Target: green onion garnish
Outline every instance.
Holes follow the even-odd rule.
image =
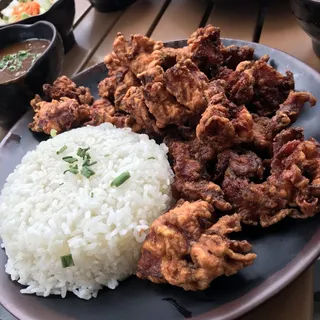
[[[71,156],[65,156],[67,157],[63,157],[62,160],[64,160],[64,161],[69,163],[73,163],[79,160]]]
[[[79,165],[70,166],[72,165],[70,165],[68,170],[64,171],[64,174],[68,172],[70,172],[74,174],[78,174],[79,173],[78,166]]]
[[[88,167],[87,166],[83,166],[81,172],[81,174],[87,178],[89,178],[96,173],[94,172],[96,171],[94,171]]]
[[[111,182],[111,186],[113,187],[117,187],[121,185],[131,177],[130,173],[127,171],[121,174]]]
[[[148,160],[153,159],[155,159],[155,157],[149,157]]]
[[[65,144],[61,149],[56,152],[57,156],[58,155],[64,152],[67,148],[67,147]]]
[[[57,130],[53,129],[50,130],[50,135],[52,138],[56,136],[57,134]]]
[[[72,254],[68,254],[70,255],[61,256],[60,258],[61,258],[62,267],[65,268],[69,267],[74,266],[74,262],[73,259]]]
[[[97,161],[92,162],[90,164],[90,161],[87,165],[86,163],[86,166],[91,166],[97,164]],[[83,163],[83,165],[84,165],[84,164]]]
[[[78,156],[84,159],[87,154],[87,151],[91,148],[89,147],[84,149],[82,148],[78,148],[77,153]]]
[[[90,195],[91,195],[91,198],[93,198],[94,194],[92,191]]]

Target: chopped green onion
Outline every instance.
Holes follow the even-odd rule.
[[[72,166],[70,165],[68,170],[64,171],[64,174],[68,172],[70,172],[74,174],[78,174],[79,173],[78,166],[79,165]]]
[[[70,255],[61,256],[60,258],[61,258],[62,267],[65,268],[69,267],[74,266],[74,262],[73,259],[72,254],[68,254]]]
[[[155,157],[149,157],[148,160],[153,159],[155,159]]]
[[[86,166],[92,166],[98,163],[96,162],[98,161],[96,161],[92,162],[90,164],[90,161],[87,165],[86,163]]]
[[[131,177],[130,173],[127,171],[121,174],[111,182],[111,186],[113,187],[117,187],[124,183],[126,181]]]
[[[89,178],[96,173],[94,172],[96,171],[94,171],[88,167],[87,166],[83,166],[81,172],[81,174],[87,178]]]
[[[78,156],[84,159],[87,154],[87,151],[91,148],[89,147],[84,149],[82,148],[78,148],[77,153]]]
[[[50,135],[51,137],[55,137],[57,134],[57,130],[53,129],[50,130]]]
[[[64,184],[64,183],[63,182],[58,185],[60,186]]]
[[[103,157],[107,157],[111,155],[110,154],[107,154]]]
[[[67,148],[67,147],[65,144],[61,149],[56,152],[57,156],[58,155],[64,152]]]
[[[91,195],[91,198],[93,198],[94,194],[92,191],[90,195]]]
[[[64,160],[64,161],[72,164],[73,163],[79,160],[71,156],[65,156],[67,157],[63,157],[62,160]]]

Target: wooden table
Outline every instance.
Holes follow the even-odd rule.
[[[120,31],[127,37],[131,34],[136,33],[147,35],[157,40],[168,41],[188,37],[196,28],[210,23],[221,28],[223,37],[255,41],[290,53],[316,69],[320,71],[320,60],[314,54],[309,37],[301,30],[291,12],[288,1],[244,0],[215,0],[211,2],[204,0],[139,0],[130,7],[123,11],[102,14],[95,11],[87,0],[76,0],[76,16],[74,26],[74,32],[77,43],[71,51],[65,56],[64,74],[71,76],[103,60],[104,56],[112,50],[112,44],[116,33]],[[241,320],[312,320],[313,306],[313,269],[311,268],[292,284],[266,303]],[[0,140],[9,129],[0,127]]]

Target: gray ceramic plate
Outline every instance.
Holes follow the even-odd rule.
[[[140,280],[133,276],[122,282],[116,290],[103,290],[97,298],[87,301],[81,300],[70,294],[65,300],[57,297],[41,298],[36,296],[20,295],[21,286],[11,281],[4,269],[6,258],[4,251],[0,250],[0,302],[19,319],[49,320],[76,319],[82,320],[123,319],[140,319],[165,320],[181,319],[191,315],[195,319],[234,319],[253,309],[285,287],[314,262],[320,252],[320,215],[310,220],[286,220],[268,229],[246,228],[241,236],[251,242],[258,257],[253,265],[230,277],[221,277],[213,282],[210,289],[200,292],[186,292],[182,289],[166,285],[157,285],[147,281]],[[28,129],[28,124],[31,120],[32,114],[28,113],[17,123],[0,145],[0,189],[8,175],[20,161],[27,151],[34,149],[38,143],[39,137],[32,134]],[[309,67],[296,59],[282,52],[257,44],[234,40],[226,39],[225,44],[251,45],[256,48],[256,55],[269,54],[273,65],[283,73],[287,68],[294,73],[297,90],[310,90],[320,101],[320,75]],[[312,136],[320,140],[320,129],[319,125],[320,111],[319,106],[312,109],[305,109],[296,124],[303,127],[307,137]],[[80,85],[88,86],[97,97],[97,85],[108,73],[101,63],[73,78]],[[181,46],[186,42],[179,41],[167,44],[171,46]]]

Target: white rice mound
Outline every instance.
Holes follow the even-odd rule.
[[[27,286],[20,292],[42,296],[54,294],[64,297],[69,290],[84,300],[96,297],[99,289],[105,286],[114,289],[118,284],[118,280],[122,280],[135,272],[142,242],[145,238],[148,226],[171,206],[172,202],[170,185],[174,176],[167,159],[167,146],[158,145],[147,136],[133,133],[128,129],[118,129],[109,124],[104,124],[98,127],[87,127],[71,130],[39,144],[35,151],[28,152],[13,173],[9,175],[0,197],[0,234],[8,259],[6,270],[13,280]],[[88,179],[80,174],[64,173],[69,164],[61,159],[66,156],[75,156],[79,147],[90,147],[89,152],[93,161],[98,161],[91,168],[97,173]],[[118,187],[111,187],[110,183],[118,176],[127,170],[132,177]],[[75,266],[63,268],[60,257],[71,253]],[[65,145],[68,149],[61,154],[55,153]],[[82,162],[79,158],[79,168]]]

